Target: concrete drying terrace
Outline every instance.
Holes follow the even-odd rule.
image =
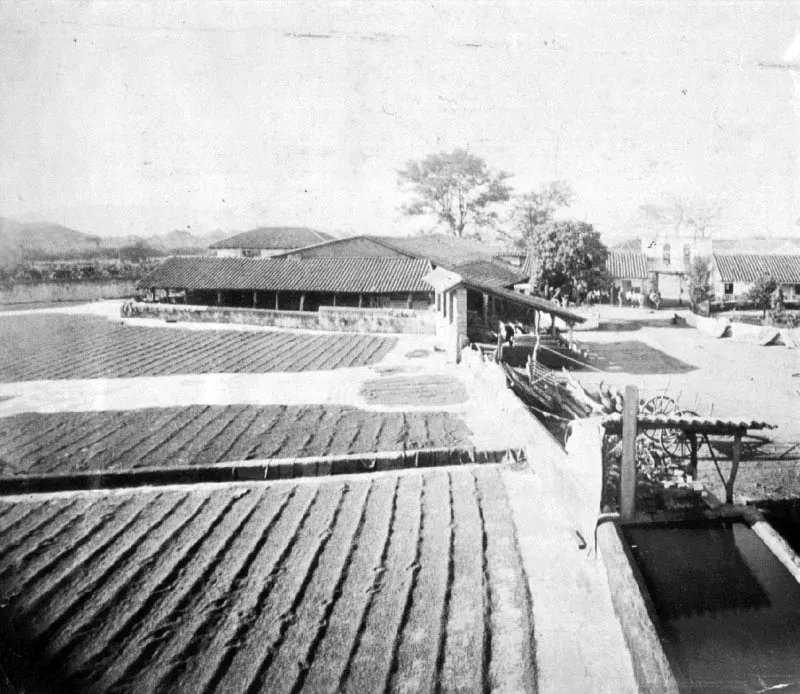
[[[256,484],[229,484],[35,495],[0,500],[0,597],[5,672],[34,691],[129,692],[293,691],[418,692],[447,691],[634,692],[630,662],[596,569],[600,567],[571,546],[565,551],[567,536],[530,472],[485,465]]]
[[[347,454],[449,446],[470,446],[488,451],[521,446],[492,403],[498,396],[462,368],[449,364],[429,336],[385,336],[273,330],[221,329],[217,326],[171,326],[151,321],[119,326],[119,301],[85,306],[0,315],[0,325],[12,326],[30,344],[26,350],[16,345],[17,356],[5,354],[6,383],[0,383],[0,463],[5,474],[61,472],[232,461],[257,458]],[[86,358],[85,351],[98,349],[98,341],[103,342],[96,358]]]
[[[86,494],[0,503],[3,554],[0,563],[4,624],[22,674],[59,673],[49,684],[86,692],[298,691],[432,691],[438,684],[444,691],[535,690],[534,652],[526,580],[502,478],[497,469],[488,467],[302,483]]]
[[[408,440],[411,415],[452,417],[468,430],[468,444],[486,450],[525,448],[531,466],[468,465],[255,483],[227,483],[11,496],[0,499],[0,621],[4,631],[3,668],[41,691],[40,673],[53,673],[55,691],[70,685],[77,691],[265,691],[514,691],[627,693],[637,691],[630,657],[612,608],[603,563],[587,554],[568,512],[537,470],[563,467],[566,455],[508,389],[501,373],[479,362],[455,366],[417,336],[401,339],[378,364],[362,369],[334,369],[341,390],[324,388],[325,379],[305,382],[302,410],[350,408],[344,416],[403,417],[394,446]],[[49,432],[51,452],[68,447],[113,453],[120,440],[134,461],[136,447],[127,417],[141,418],[146,460],[158,463],[158,443],[168,440],[186,454],[220,408],[251,409],[232,433],[229,455],[241,460],[264,436],[259,411],[270,406],[289,412],[299,389],[277,372],[256,388],[250,374],[217,374],[41,381],[3,384],[1,427],[15,426],[10,441],[28,436],[26,452],[40,446],[36,431]],[[160,418],[167,410],[196,413],[176,434]],[[312,411],[302,436],[288,438],[302,444],[318,427]],[[121,418],[106,446],[104,417]],[[41,418],[60,417],[45,430]]]

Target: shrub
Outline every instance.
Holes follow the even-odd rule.
[[[690,302],[693,309],[697,312],[695,307],[710,302],[713,297],[713,293],[711,283],[711,267],[709,259],[701,256],[693,258],[690,268],[689,275],[689,284]]]

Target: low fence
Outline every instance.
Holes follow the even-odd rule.
[[[91,301],[105,299],[113,299],[133,297],[136,293],[134,280],[116,281],[51,282],[36,284],[16,284],[10,287],[0,289],[0,306],[15,304]]]
[[[341,307],[320,307],[319,311],[279,311],[259,309],[201,306],[139,302],[128,302],[122,308],[123,317],[162,319],[171,322],[199,322],[252,325],[296,329],[397,334],[435,334],[434,316],[432,312],[409,309],[364,309]]]

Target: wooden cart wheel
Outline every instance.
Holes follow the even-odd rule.
[[[691,455],[691,447],[690,438],[682,431],[678,429],[666,429],[661,431],[660,445],[664,453],[675,459],[688,459]],[[687,410],[675,413],[690,416],[699,416],[697,412]],[[697,440],[698,452],[704,441],[698,436]]]
[[[640,408],[640,413],[652,416],[668,416],[678,414],[678,408],[676,402],[670,397],[664,395],[660,395],[652,398],[644,403]],[[645,430],[643,433],[647,438],[660,444],[664,430],[657,429],[655,430]]]

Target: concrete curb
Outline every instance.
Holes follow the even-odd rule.
[[[635,561],[621,535],[617,522],[607,522],[597,528],[596,533],[599,555],[606,570],[613,608],[621,625],[624,638],[631,656],[635,677],[640,692],[656,694],[679,694],[679,688],[670,664],[661,644],[661,639],[656,628],[658,620],[654,607],[635,567]]]
[[[347,474],[354,474],[450,465],[499,463],[511,459],[517,462],[523,455],[521,451],[507,450],[477,450],[473,448],[430,448],[402,451],[323,457],[238,461],[206,465],[154,468],[45,475],[22,475],[0,479],[0,496],[21,494],[145,486],[275,480]]]

